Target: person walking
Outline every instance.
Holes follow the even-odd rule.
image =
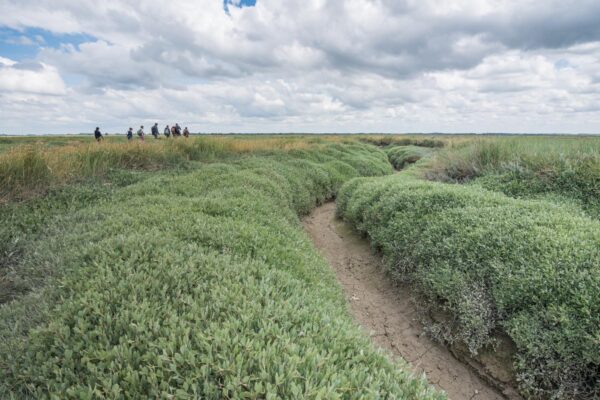
[[[177,122],[176,124],[175,127],[176,125],[177,136],[179,136],[179,138],[182,134],[182,132],[181,128]]]
[[[177,131],[175,126],[172,126],[171,129],[172,136],[175,138],[177,137]]]
[[[142,125],[138,131],[137,132],[138,137],[143,141],[145,140],[144,126]]]
[[[152,136],[156,139],[158,139],[159,135],[159,132],[158,123],[155,123],[151,129]]]
[[[95,132],[94,130],[94,135],[97,142],[100,142],[103,138],[103,136],[101,132],[99,127],[96,127]]]
[[[185,127],[183,131],[183,136],[186,138],[188,138],[190,134],[190,133],[187,127]]]
[[[164,129],[164,136],[168,138],[170,137],[171,133],[170,127],[167,124]]]
[[[133,128],[132,130],[131,126],[127,132],[127,140],[130,141],[133,139]]]

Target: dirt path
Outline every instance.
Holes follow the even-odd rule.
[[[412,303],[409,292],[391,283],[383,270],[380,258],[373,254],[367,241],[358,236],[346,223],[335,219],[335,203],[328,203],[313,211],[302,223],[316,245],[329,262],[343,288],[355,319],[369,334],[376,344],[409,362],[417,373],[425,372],[430,383],[445,391],[451,400],[500,400],[505,398],[475,374],[469,368],[453,357],[447,349],[422,334],[422,328],[416,317],[416,309]]]

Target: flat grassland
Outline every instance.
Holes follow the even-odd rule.
[[[494,347],[499,334],[507,335],[515,345],[514,364],[521,393],[531,399],[595,399],[600,392],[600,138],[432,136],[300,135],[292,136],[211,136],[127,143],[124,138],[110,136],[101,144],[88,137],[28,138],[0,137],[0,398],[43,398],[55,396],[74,398],[381,398],[440,399],[445,397],[380,353],[353,322],[333,273],[303,231],[298,218],[326,200],[337,198],[338,214],[367,236],[383,256],[391,278],[410,283],[420,295],[424,309],[445,318],[428,326],[429,333],[443,342],[464,344],[473,354]],[[394,175],[392,165],[404,171]]]

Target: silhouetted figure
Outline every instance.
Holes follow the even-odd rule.
[[[103,135],[102,135],[100,130],[97,126],[94,132],[94,135],[97,142],[99,142],[103,139]]]
[[[188,138],[190,134],[190,133],[187,127],[185,127],[183,131],[183,136],[186,138]]]
[[[164,129],[164,133],[163,131],[165,137],[169,138],[171,134],[171,131],[169,126],[167,124]]]
[[[144,126],[142,125],[138,131],[137,132],[138,137],[143,141],[145,140]]]
[[[131,141],[133,138],[133,128],[132,130],[131,126],[127,132],[127,137],[128,141]]]
[[[159,132],[158,123],[155,123],[151,129],[151,133],[154,138],[157,139],[158,139],[159,135]]]

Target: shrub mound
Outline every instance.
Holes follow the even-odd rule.
[[[345,180],[362,175],[378,175],[392,172],[384,153],[365,145],[335,145],[323,149],[253,157],[225,164],[213,164],[180,176],[164,173],[115,191],[110,200],[75,212],[49,225],[44,238],[30,245],[22,274],[42,265],[54,275],[43,291],[34,291],[0,307],[0,398],[17,398],[374,398],[439,399],[444,397],[375,350],[352,322],[332,273],[301,228],[296,214],[308,212],[316,203],[330,197]],[[34,323],[23,317],[38,312]]]
[[[394,146],[385,150],[387,155],[390,162],[396,170],[400,170],[407,166],[407,165],[412,164],[422,159],[431,155],[433,151],[429,148],[416,146]]]
[[[510,196],[528,198],[550,195],[550,199],[560,197],[564,200],[572,199],[593,217],[600,218],[600,140],[596,138],[559,138],[498,138],[476,141],[439,152],[425,172],[428,179],[448,182],[460,182],[473,181],[491,190],[500,191]]]
[[[594,399],[600,396],[600,252],[600,224],[594,220],[550,202],[514,199],[474,186],[451,185],[420,180],[407,173],[383,178],[361,178],[350,181],[342,188],[338,197],[338,213],[353,224],[358,230],[369,235],[374,246],[382,251],[391,274],[397,279],[411,282],[422,296],[432,312],[452,316],[448,323],[431,328],[446,340],[463,342],[474,353],[492,342],[494,333],[502,329],[512,338],[517,348],[515,363],[522,392],[530,398]]]
[[[190,161],[213,162],[218,160],[231,159],[243,154],[258,153],[269,153],[275,150],[287,150],[316,148],[330,142],[350,141],[344,137],[262,136],[243,135],[242,137],[214,136],[206,136],[187,139],[154,140],[126,142],[123,137],[110,137],[99,143],[80,137],[62,137],[0,138],[0,204],[41,196],[55,188],[92,178],[103,178],[114,169],[143,170],[154,170],[187,166]]]
[[[440,148],[445,146],[448,142],[447,138],[441,137],[429,137],[422,135],[395,135],[359,135],[359,139],[363,142],[379,146],[408,146],[412,145],[417,146],[433,148]]]

